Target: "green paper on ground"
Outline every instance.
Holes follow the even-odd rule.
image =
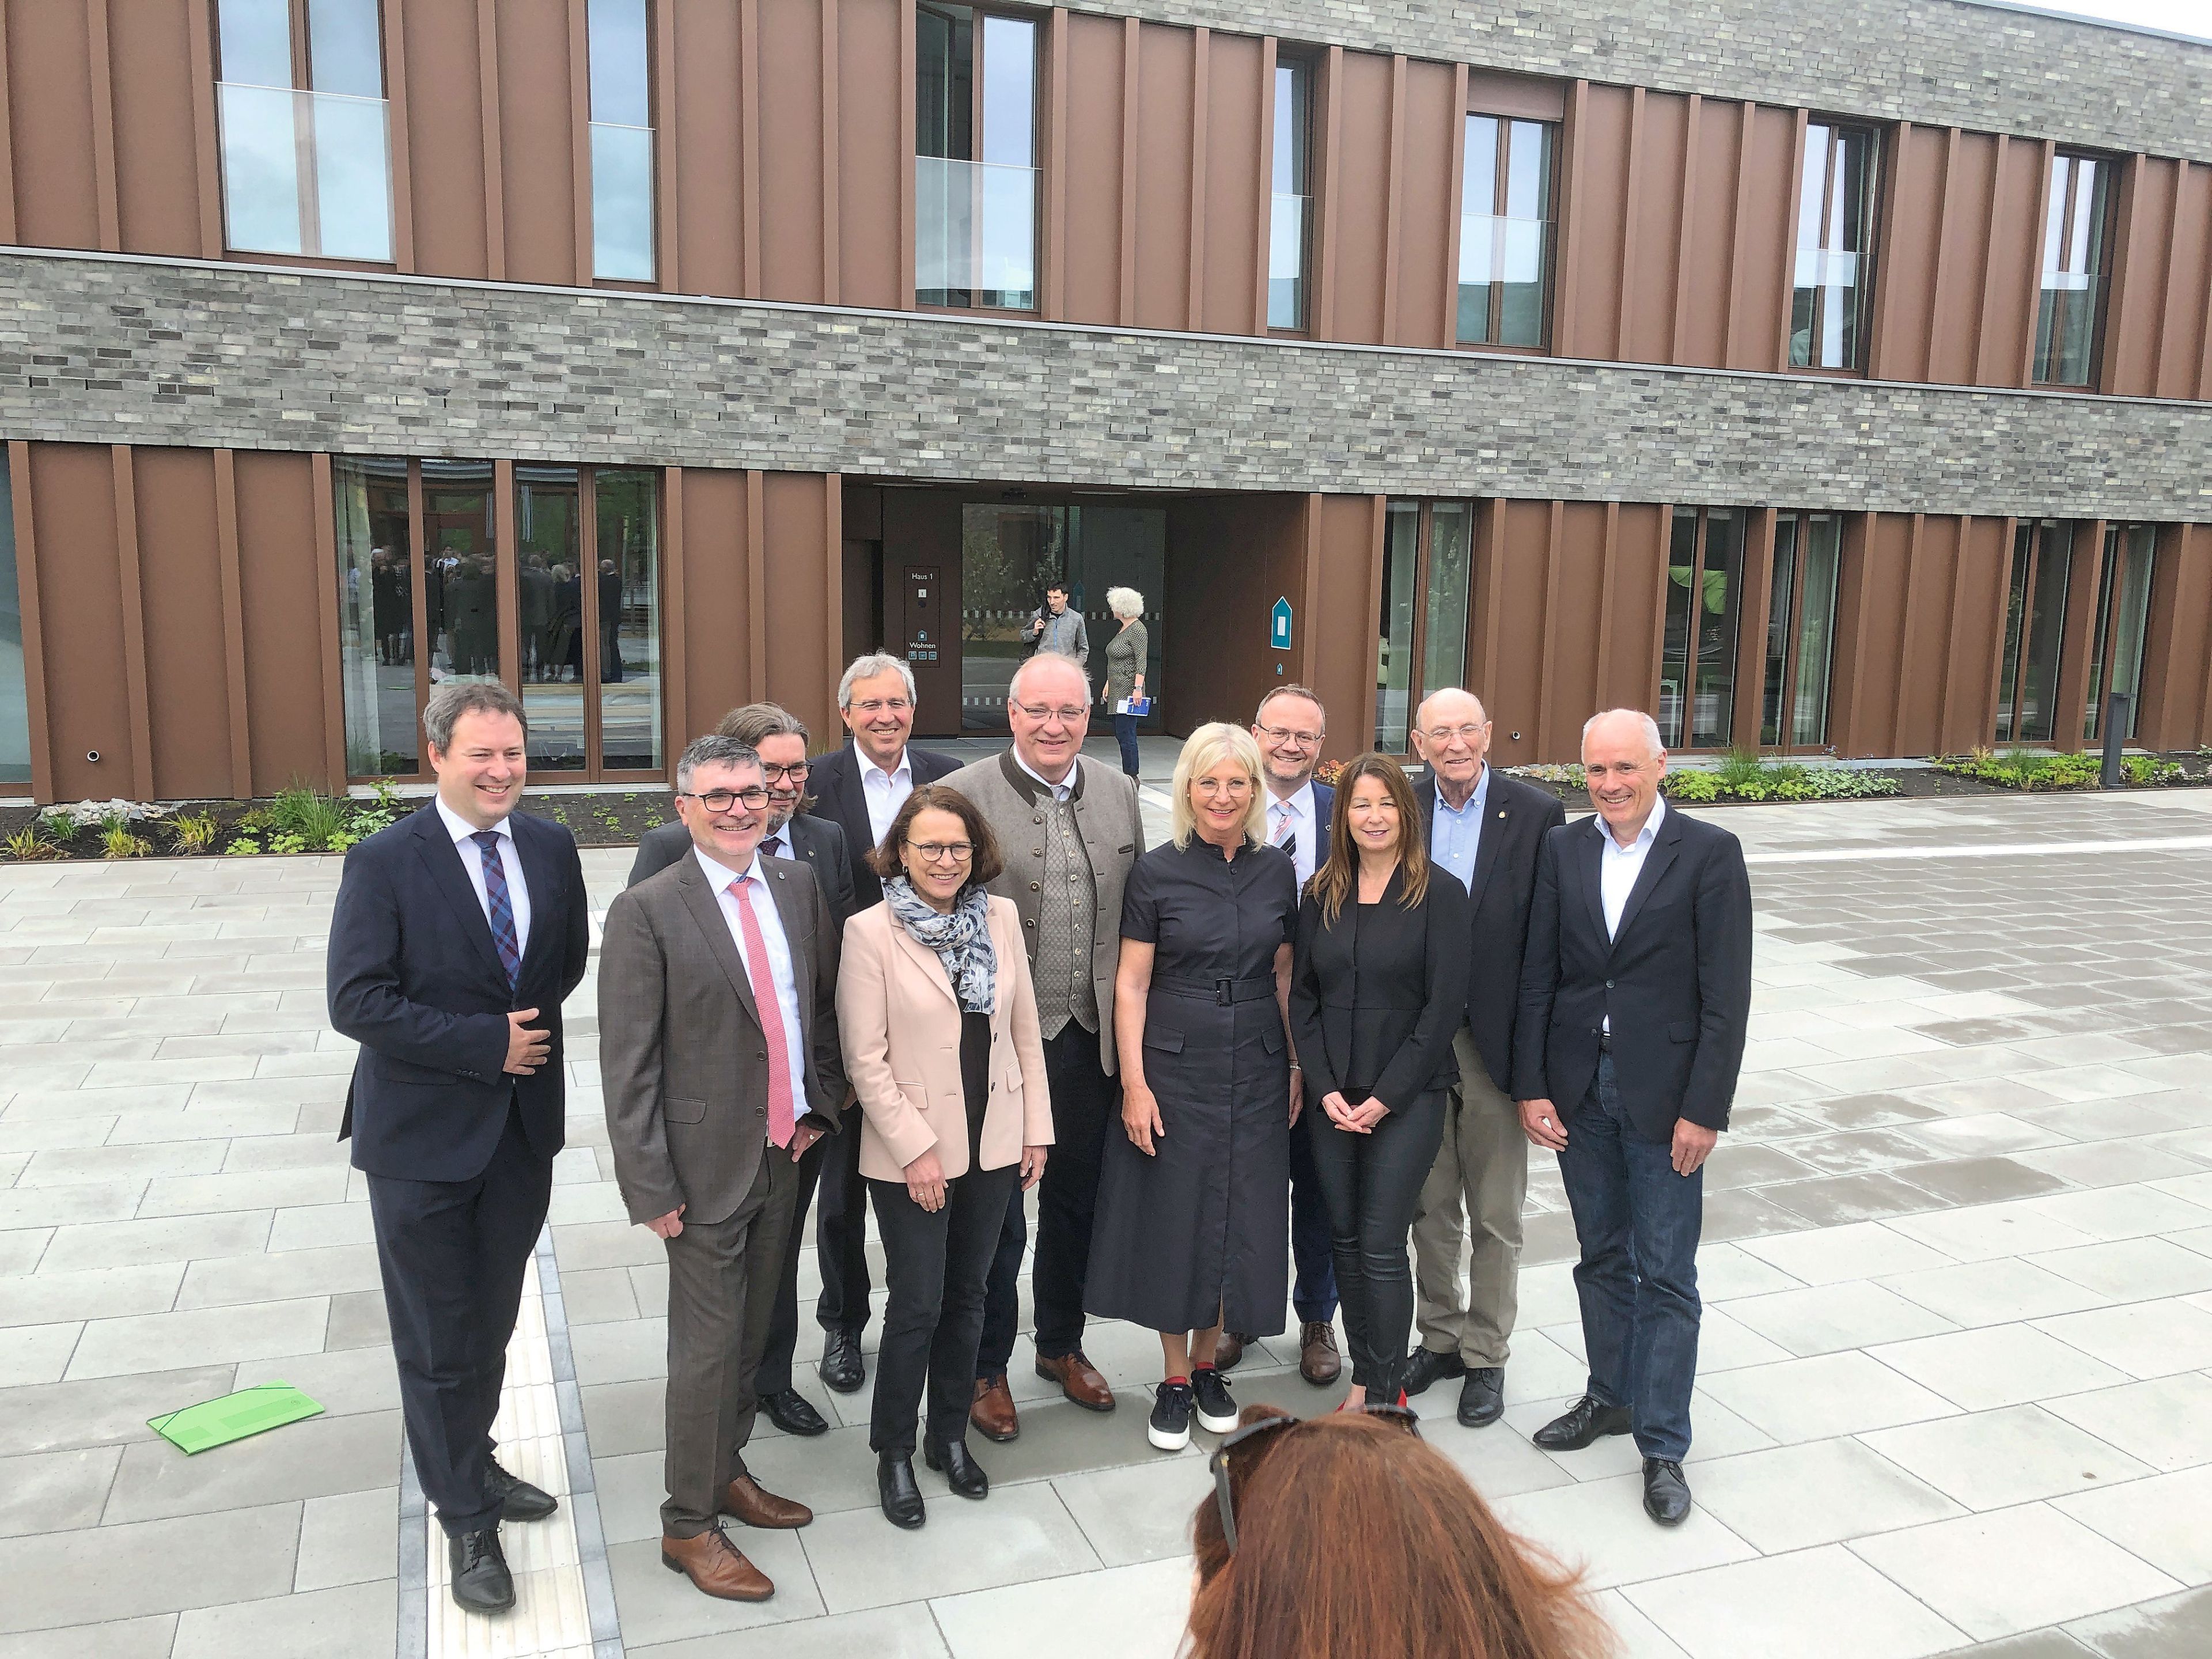
[[[321,1413],[324,1407],[301,1391],[283,1382],[270,1382],[150,1419],[148,1425],[187,1454],[196,1454]]]

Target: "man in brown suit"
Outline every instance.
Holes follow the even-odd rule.
[[[799,1159],[822,1133],[835,1132],[845,1092],[835,1008],[838,938],[828,903],[806,864],[759,855],[769,803],[758,754],[736,739],[712,734],[693,741],[678,763],[676,805],[693,839],[690,855],[617,896],[606,915],[599,978],[600,1066],[617,1179],[629,1217],[665,1241],[670,1269],[663,1564],[710,1595],[742,1601],[767,1600],[774,1586],[722,1534],[721,1513],[757,1528],[797,1528],[812,1519],[806,1507],[767,1492],[749,1474],[743,1455],[757,1412],[753,1382],[765,1349],[799,1183]]]

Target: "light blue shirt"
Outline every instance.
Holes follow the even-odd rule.
[[[1432,819],[1430,851],[1432,863],[1453,874],[1471,894],[1486,805],[1490,769],[1486,763],[1473,793],[1462,808],[1455,810],[1449,805],[1439,782]]]
[[[742,874],[712,859],[695,846],[694,854],[715,893],[757,1002],[762,994],[750,960],[737,897],[731,889],[736,881],[746,882],[749,904],[759,925],[782,1021],[793,1092],[794,1121],[809,1110],[800,1009],[793,960],[777,905],[756,857]]]

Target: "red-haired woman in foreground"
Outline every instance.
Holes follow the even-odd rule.
[[[1406,1408],[1376,1405],[1304,1422],[1254,1406],[1214,1455],[1215,1492],[1201,1502],[1193,1520],[1197,1571],[1190,1620],[1191,1659],[1602,1659],[1613,1650],[1609,1629],[1577,1591],[1575,1577],[1505,1528],[1449,1460],[1419,1438]]]

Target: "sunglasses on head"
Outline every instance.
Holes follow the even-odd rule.
[[[1227,1548],[1233,1556],[1238,1546],[1235,1516],[1237,1500],[1255,1470],[1287,1433],[1316,1420],[1285,1414],[1261,1419],[1236,1429],[1221,1441],[1209,1461],[1214,1480],[1217,1509]],[[1370,1401],[1352,1409],[1358,1413],[1378,1418],[1406,1432],[1419,1436],[1418,1416],[1409,1407]]]

